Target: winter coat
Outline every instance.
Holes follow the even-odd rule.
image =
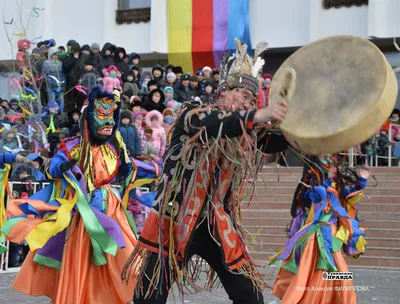
[[[123,85],[123,92],[128,92],[126,91],[131,90],[133,92],[133,96],[138,96],[140,91],[137,85],[134,81],[132,82],[125,81]]]
[[[139,136],[137,131],[135,127],[131,124],[126,125],[120,124],[120,126],[119,130],[127,149],[132,156],[134,157],[141,156],[142,154],[142,148]]]
[[[83,75],[84,73],[85,63],[88,58],[88,55],[81,53],[78,58],[75,58],[72,53],[69,57],[68,55],[67,59],[63,62],[63,67],[65,74],[66,72],[67,85],[67,89],[71,89],[72,88],[78,84],[80,79]],[[76,51],[80,49],[79,44],[77,43],[73,43],[71,47],[71,51]]]
[[[117,47],[115,50],[114,57],[114,61],[115,65],[121,73],[123,75],[125,75],[129,70],[129,68],[127,64],[125,63],[124,58],[120,59],[119,54],[121,51],[124,55],[125,57],[126,53],[125,49],[121,47]]]
[[[107,68],[111,65],[115,65],[115,61],[113,57],[111,55],[107,56],[105,54],[106,51],[110,49],[111,53],[115,50],[115,45],[114,45],[110,43],[105,43],[100,53],[100,57],[99,55],[100,61],[99,68],[99,72],[102,73],[103,69]]]
[[[90,71],[85,71],[84,74],[79,81],[80,84],[84,87],[88,89],[88,92],[90,92],[93,87],[100,81],[101,81],[101,77],[98,71],[94,68]]]
[[[103,75],[106,77],[103,77],[103,86],[105,90],[109,92],[113,92],[113,89],[116,88],[122,90],[121,84],[120,82],[121,74],[118,70],[117,73],[117,77],[116,78],[110,77],[110,73],[113,69],[117,69],[113,64],[106,69],[103,70]]]
[[[69,119],[67,114],[64,112],[60,112],[56,114],[55,114],[53,118],[54,126],[56,130],[59,130],[64,128],[68,128],[70,125]],[[48,126],[50,125],[50,115],[52,114],[50,114],[43,117],[43,123]]]
[[[163,126],[163,118],[162,114],[158,111],[157,110],[153,110],[153,111],[148,112],[145,119],[146,125],[151,128],[153,132],[152,135],[151,142],[153,147],[156,152],[157,157],[163,157],[166,147],[166,135],[165,130]],[[157,119],[157,127],[152,127],[152,118],[153,118],[156,117]]]
[[[54,90],[58,88],[60,86],[61,90],[64,90],[66,83],[65,85],[66,80],[65,75],[63,69],[63,64],[58,60],[54,62],[53,60],[52,62],[51,56],[58,52],[55,48],[50,48],[48,52],[48,58],[47,60],[43,62],[42,69],[42,74],[46,76],[45,77],[46,82],[49,89]],[[56,78],[60,82],[62,83],[58,84],[56,80],[48,76],[52,76]]]
[[[186,101],[192,101],[196,94],[195,90],[189,85],[189,86],[185,88],[182,84],[180,84],[175,87],[174,88],[174,99],[179,102],[182,103]]]

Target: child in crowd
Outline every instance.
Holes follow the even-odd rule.
[[[142,112],[136,112],[132,114],[133,123],[134,127],[135,127],[141,142],[142,149],[142,153],[145,155],[147,155],[147,150],[148,152],[147,145],[147,140],[145,132],[143,125],[144,117],[144,113]]]
[[[120,90],[122,90],[121,83],[120,84],[121,73],[120,73],[115,65],[111,65],[107,68],[103,70],[103,76],[104,74],[103,82],[103,86],[106,91],[111,92],[116,88]]]
[[[204,83],[204,90],[201,95],[200,97],[202,101],[203,102],[209,100],[211,100],[215,98],[215,94],[213,92],[213,86],[212,82],[208,81],[207,81],[205,82]]]
[[[80,84],[86,89],[87,89],[87,92],[90,92],[94,86],[101,82],[102,79],[98,70],[94,68],[95,64],[93,59],[90,57],[86,60],[85,65],[85,70],[83,76],[80,78],[79,83]]]
[[[165,100],[164,104],[166,105],[170,100],[173,100],[174,92],[174,91],[173,87],[169,86],[165,86],[163,91],[165,96]]]
[[[168,86],[172,87],[176,85],[177,85],[176,78],[177,80],[176,74],[172,72],[171,72],[167,74],[166,81],[166,86]]]
[[[31,159],[33,169],[32,174],[35,180],[38,181],[46,181],[46,178],[44,174],[44,160],[40,155],[35,153],[30,153],[32,154],[28,154],[27,157],[30,161]]]
[[[130,68],[134,75],[136,80],[135,80],[138,87],[139,88],[141,88],[142,84],[142,70],[140,66],[138,65],[134,65]]]
[[[123,92],[125,92],[129,90],[131,90],[133,94],[133,96],[138,96],[139,94],[139,89],[135,81],[135,76],[133,72],[131,71],[129,71],[124,78],[125,78],[123,86]]]
[[[129,111],[122,111],[121,114],[121,121],[120,128],[119,130],[123,139],[127,149],[131,156],[135,157],[134,158],[138,157],[142,155],[142,148],[139,136],[137,131],[135,127],[133,126],[132,121],[132,113]]]
[[[145,119],[146,125],[152,129],[152,136],[151,138],[152,146],[154,150],[152,158],[158,159],[157,158],[161,159],[163,156],[166,149],[166,135],[165,130],[163,126],[163,117],[160,112],[156,110],[152,110],[147,114]]]
[[[140,97],[136,96],[132,96],[131,100],[130,101],[130,107],[129,107],[131,112],[134,113],[141,112],[142,110],[141,105],[141,101]]]
[[[150,74],[144,74],[143,77],[143,81],[141,87],[142,95],[148,94],[149,92],[149,87],[148,85],[151,80],[151,78]]]
[[[80,134],[79,123],[80,117],[80,113],[76,108],[72,113],[72,119],[70,129],[70,133],[71,137],[75,136],[79,136]]]
[[[28,61],[27,59],[28,55],[27,50],[30,49],[31,45],[30,46],[30,41],[26,39],[22,39],[17,42],[18,50],[18,52],[16,58],[18,67],[22,70],[22,69],[27,67],[28,65]]]
[[[167,103],[166,108],[170,110],[174,113],[174,114],[178,116],[180,114],[180,110],[182,106],[182,103],[180,103],[174,100],[171,100]]]
[[[163,119],[166,136],[166,144],[168,147],[172,137],[172,133],[171,131],[174,124],[176,120],[176,116],[173,111],[167,108],[163,113]]]
[[[11,128],[3,130],[2,134],[2,138],[0,141],[0,152],[3,153],[9,152],[10,153],[19,153],[23,151],[23,148],[21,143],[19,139],[18,140],[17,129],[15,128]]]

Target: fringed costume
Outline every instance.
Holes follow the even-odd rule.
[[[120,104],[118,90],[111,94],[104,91],[97,85],[89,94],[87,107],[84,111],[81,122],[82,137],[69,139],[61,144],[57,153],[51,160],[46,170],[47,176],[53,182],[49,186],[38,192],[27,200],[12,200],[7,208],[7,216],[11,217],[2,229],[9,240],[19,243],[26,239],[31,250],[20,271],[12,287],[17,290],[33,296],[47,295],[54,303],[62,304],[100,303],[128,303],[131,299],[135,284],[133,279],[127,286],[119,277],[125,263],[136,244],[135,223],[126,210],[129,191],[135,186],[133,182],[137,171],[133,160],[129,157],[122,139],[117,128]],[[117,189],[110,185],[118,180],[122,188]]]
[[[324,280],[323,272],[349,272],[348,267],[341,252],[351,257],[357,258],[364,253],[366,242],[364,238],[365,230],[359,226],[359,221],[357,215],[357,205],[363,194],[367,179],[355,176],[350,169],[338,168],[338,175],[334,178],[328,178],[323,181],[323,170],[328,167],[321,160],[318,165],[307,172],[303,178],[303,183],[317,185],[311,189],[306,188],[304,184],[300,184],[295,195],[291,213],[293,218],[286,246],[270,259],[271,263],[279,259],[278,267],[279,271],[274,284],[273,293],[280,299],[282,304],[307,303],[353,304],[357,303],[356,294],[351,280]]]
[[[205,260],[212,268],[207,273],[205,288],[210,289],[216,286],[216,274],[230,297],[236,303],[263,303],[261,292],[266,285],[250,256],[247,246],[252,239],[241,225],[241,204],[245,182],[258,174],[260,156],[257,152],[257,143],[264,146],[267,152],[275,152],[285,150],[287,143],[281,135],[266,144],[270,137],[267,133],[261,138],[257,136],[253,121],[256,110],[242,111],[224,111],[212,106],[201,106],[189,105],[175,123],[170,146],[164,157],[164,166],[157,187],[157,192],[152,210],[146,222],[136,247],[125,267],[121,278],[129,282],[131,277],[138,281],[135,291],[135,303],[166,303],[168,292],[175,281],[181,293],[186,288],[197,291],[204,287],[197,283],[201,273],[201,260]],[[237,88],[245,88],[257,96],[258,81],[248,73],[227,73],[220,84],[220,91]],[[247,63],[246,50],[242,46],[236,55],[236,62],[229,61],[231,68],[240,68]],[[198,255],[200,259],[192,259],[192,255]]]

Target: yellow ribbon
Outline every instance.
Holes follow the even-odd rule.
[[[20,33],[16,33],[13,35],[19,37],[26,36],[29,31],[28,29],[27,31]]]
[[[26,240],[28,243],[31,250],[33,251],[43,247],[48,241],[51,237],[62,231],[67,228],[71,220],[71,212],[77,201],[78,197],[77,191],[76,190],[72,199],[57,198],[57,200],[61,205],[56,213],[46,218],[44,222],[40,224],[34,229],[26,236]]]
[[[5,164],[5,168],[0,170],[4,170],[3,174],[2,178],[3,177],[1,184],[0,195],[0,230],[6,221],[6,217],[5,202],[5,194],[6,188],[8,184],[8,177],[10,170],[10,166],[9,164]]]

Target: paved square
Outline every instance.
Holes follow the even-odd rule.
[[[391,304],[400,303],[400,294],[399,290],[400,282],[400,272],[395,271],[373,270],[367,270],[353,269],[354,281],[354,285],[366,291],[358,291],[358,304],[368,304],[372,303]],[[10,287],[16,274],[0,274],[0,304],[50,304],[49,298],[41,297],[32,297],[21,294],[11,289]],[[184,301],[185,304],[200,304],[205,303],[214,304],[231,303],[225,293],[221,288],[210,293],[208,292],[202,292],[194,295],[190,294],[185,296]],[[270,290],[264,292],[266,304],[274,298]],[[175,290],[176,299],[174,300],[171,293],[168,304],[176,303],[178,304],[182,303],[177,296],[177,291]]]

